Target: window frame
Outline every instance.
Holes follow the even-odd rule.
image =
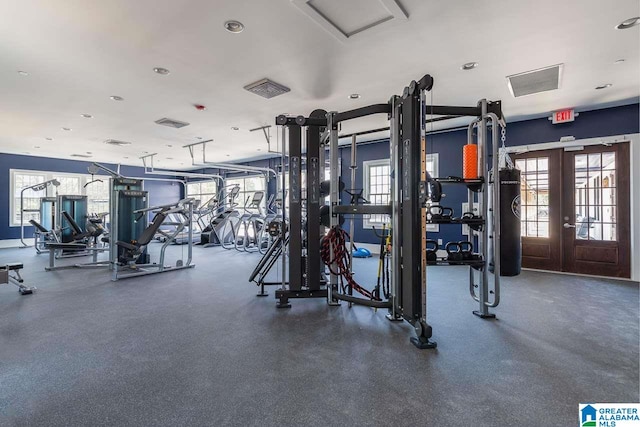
[[[12,168],[8,170],[10,175],[9,184],[9,193],[10,197],[9,204],[9,227],[21,227],[21,224],[15,220],[18,216],[19,202],[15,202],[20,196],[20,190],[14,193],[15,187],[16,175],[20,174],[24,175],[43,176],[45,181],[56,178],[66,177],[79,179],[79,185],[80,195],[87,195],[84,185],[96,177],[89,174],[74,173],[53,171],[32,170],[22,169],[14,169]],[[46,191],[39,192],[38,199],[44,197],[51,197],[56,194],[51,192],[52,187],[47,187]],[[109,186],[107,187],[106,198],[108,201],[110,197]],[[30,226],[27,219],[23,218],[23,225]],[[39,221],[39,213],[33,213],[33,216]],[[88,199],[88,207],[92,201]],[[99,200],[104,200],[105,197],[100,197]],[[93,213],[100,213],[98,212],[90,212]]]
[[[362,165],[363,171],[363,196],[366,200],[370,200],[371,196],[370,188],[371,174],[371,170],[376,167],[387,166],[390,171],[391,166],[389,157],[384,159],[379,159],[375,160],[363,161]],[[362,224],[364,229],[373,229],[374,226],[380,228],[382,227],[383,223],[378,221],[372,221],[370,215],[364,215]],[[388,197],[391,198],[391,180],[389,175],[389,190]]]
[[[378,166],[390,166],[390,158],[382,159],[363,161],[363,184],[364,188],[363,195],[368,201],[370,197],[370,168]],[[433,177],[438,177],[439,171],[439,153],[430,153],[426,155],[426,163],[431,162],[433,165]],[[371,221],[370,216],[368,215],[363,217],[363,229],[373,229],[374,226],[381,227],[383,223],[375,221]],[[439,224],[427,224],[426,229],[427,232],[439,232]],[[391,193],[391,185],[392,185],[390,177],[389,178],[389,196]]]
[[[219,183],[217,179],[209,180],[205,179],[203,180],[196,180],[190,181],[186,183],[186,190],[185,197],[192,197],[195,199],[200,201],[198,208],[201,208],[205,202],[209,201],[214,196],[218,195],[220,188]],[[206,192],[202,192],[202,183],[214,183],[215,189],[213,193]],[[198,192],[191,195],[188,188],[193,185],[198,185]]]
[[[263,174],[251,174],[247,175],[225,177],[225,188],[227,188],[231,185],[236,184],[240,185],[240,190],[237,198],[238,208],[244,210],[245,202],[247,198],[247,195],[255,193],[257,191],[264,191],[264,196],[260,204],[260,208],[263,214],[266,213],[266,204],[268,196],[268,184]],[[246,190],[245,187],[247,179],[251,179],[254,178],[260,178],[262,185],[265,188],[254,190]],[[256,209],[249,208],[247,211],[253,213],[258,213]],[[239,181],[243,181],[241,185],[233,181]]]

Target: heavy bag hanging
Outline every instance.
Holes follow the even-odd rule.
[[[521,178],[520,170],[516,169],[502,169],[499,171],[500,193],[500,245],[501,249],[500,260],[500,276],[516,276],[520,274],[522,257],[521,236],[520,205],[520,182]],[[490,259],[490,272],[494,271],[493,259]],[[493,252],[490,244],[490,254]]]

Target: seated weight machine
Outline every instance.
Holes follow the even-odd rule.
[[[192,263],[192,220],[194,199],[189,198],[178,201],[177,203],[150,207],[136,210],[132,212],[138,215],[138,221],[149,212],[153,213],[153,218],[151,222],[136,239],[125,241],[116,241],[117,253],[117,260],[112,263],[112,280],[115,280],[188,268],[196,266]],[[174,243],[175,238],[181,234],[186,229],[187,237],[188,257],[186,262],[181,259],[177,261],[175,266],[165,265],[165,255],[167,247]],[[148,244],[153,240],[156,233],[160,233],[164,238],[157,262],[150,262],[147,257],[146,250]],[[171,226],[172,230],[166,231],[159,229],[163,225]],[[180,219],[176,222],[166,221],[168,217]]]
[[[26,192],[35,193],[45,191],[50,187],[57,187],[61,184],[57,179],[52,179],[47,181],[22,188],[20,195],[20,206],[21,242],[24,248],[30,246],[24,241],[25,235],[24,225],[25,213],[33,213],[38,212],[43,220],[42,201],[41,197],[41,206],[37,209],[33,209],[25,207],[24,198]],[[44,249],[44,243],[55,237],[47,233],[41,234],[40,230],[36,227],[34,234],[35,243],[34,244],[37,253],[41,253]],[[46,198],[52,203],[47,205],[49,209],[45,213],[44,218],[52,218],[55,204],[55,198]],[[53,223],[50,228],[50,230],[54,228]],[[31,225],[35,225],[31,221],[35,220],[30,220]]]
[[[74,218],[66,211],[62,211],[61,216],[68,227],[63,230],[67,231],[65,241],[49,241],[45,243],[45,247],[49,252],[49,266],[45,267],[45,271],[52,271],[77,267],[101,267],[109,265],[106,261],[98,261],[98,254],[109,251],[103,240],[100,244],[98,239],[102,236],[105,230],[102,226],[102,219],[99,217],[87,217],[87,223],[92,225],[86,227],[86,231],[82,230]],[[56,260],[62,258],[74,257],[92,255],[92,261],[88,263],[66,265],[60,266],[56,266]],[[44,227],[34,221],[34,225],[38,228]]]
[[[277,308],[290,307],[290,300],[298,298],[326,298],[328,305],[335,306],[341,302],[388,309],[387,319],[394,321],[408,321],[414,328],[416,336],[410,339],[417,348],[436,348],[436,343],[431,340],[432,328],[427,321],[426,238],[427,206],[437,197],[438,181],[429,176],[426,169],[426,123],[460,117],[474,117],[474,127],[478,129],[478,157],[478,178],[461,183],[468,186],[471,203],[478,197],[482,222],[492,221],[491,230],[499,229],[500,221],[499,215],[488,216],[489,211],[500,205],[499,190],[489,200],[487,185],[489,181],[489,152],[493,157],[493,169],[497,170],[499,128],[504,125],[500,101],[492,102],[482,100],[474,107],[427,105],[425,94],[433,88],[432,76],[426,75],[405,88],[401,96],[392,96],[388,103],[372,105],[344,112],[313,111],[308,117],[277,116],[276,124],[282,126],[283,147],[289,146],[288,153],[282,152],[282,163],[289,166],[289,217],[282,216],[281,223],[289,226],[273,227],[278,236],[250,277],[264,290],[264,273],[278,255],[282,261],[282,279],[276,292]],[[343,204],[341,198],[343,187],[339,175],[338,126],[342,122],[374,114],[384,114],[390,119],[391,203],[387,205]],[[350,236],[342,229],[343,215],[385,215],[391,216],[391,270],[388,292],[372,292],[356,282],[352,273],[346,244]],[[478,279],[471,272],[469,277],[472,294],[480,306],[476,313],[483,318],[490,318],[489,308],[497,306],[500,292],[498,274],[494,275],[494,289],[489,288],[487,260],[500,253],[500,233],[492,233],[492,253],[489,253],[488,234],[485,230],[478,246],[481,259],[474,261],[474,266],[482,271]],[[324,180],[324,152],[328,144],[331,170],[328,208],[320,196],[320,187]],[[306,199],[302,198],[301,174],[303,153],[306,153]],[[490,123],[493,143],[490,149],[487,136]],[[302,129],[306,131],[306,151],[303,146]],[[426,119],[427,112],[436,117]],[[326,226],[329,230],[321,241]],[[321,224],[321,208],[325,214]],[[492,293],[495,300],[488,301]],[[354,291],[363,296],[354,296]]]

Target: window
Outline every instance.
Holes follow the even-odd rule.
[[[576,155],[574,162],[574,179],[576,226],[576,239],[617,241],[616,194],[616,163],[615,152],[600,152],[602,153],[584,154]]]
[[[372,204],[389,204],[391,196],[390,163],[389,159],[381,159],[383,160],[367,161],[363,162],[364,176],[364,189],[363,196]],[[383,223],[389,223],[390,219],[388,215],[372,215],[364,217],[363,226],[365,228],[381,227]],[[439,172],[438,163],[438,153],[427,154],[426,161],[427,170],[432,177],[437,177]],[[435,232],[440,231],[437,224],[429,224],[426,231]]]
[[[109,195],[110,187],[108,178],[97,180],[94,178],[93,182],[91,179],[86,181],[84,189],[84,194],[88,196],[88,212],[97,214],[109,212],[109,205],[110,199]],[[61,194],[58,186],[58,193]]]
[[[266,185],[264,176],[258,175],[226,179],[224,186],[229,187],[237,184],[240,188],[239,194],[236,202],[239,203],[239,207],[243,207],[249,204],[253,196],[256,191],[263,191],[265,194],[260,205],[262,211],[264,214],[266,207]],[[247,209],[248,212],[257,213],[256,207],[251,209]]]
[[[538,157],[539,158],[516,159],[516,166],[521,172],[521,233],[522,237],[530,237],[549,238],[549,157]]]
[[[46,174],[33,171],[19,171],[10,170],[11,178],[12,204],[11,217],[10,221],[12,226],[16,226],[20,225],[20,198],[22,189],[48,180]],[[23,208],[28,211],[35,210],[39,210],[40,204],[40,197],[46,196],[45,191],[38,191],[28,190],[23,193]],[[23,216],[23,223],[28,224],[31,219],[39,220],[39,212],[25,212]]]
[[[202,206],[210,201],[217,196],[218,184],[216,180],[209,180],[203,181],[191,182],[187,183],[187,197],[191,197],[195,199],[197,203],[196,207],[197,206]]]
[[[369,203],[377,205],[385,204],[389,204],[391,195],[390,164],[389,158],[375,161],[367,161],[363,162],[364,174],[364,187],[363,196]],[[383,223],[389,223],[390,219],[388,215],[370,215],[364,217],[363,224],[363,228],[381,227]]]
[[[20,194],[23,188],[52,179],[57,179],[61,184],[57,187],[49,186],[46,191],[35,191],[29,190],[24,192],[23,206],[26,211],[23,216],[23,224],[28,225],[31,218],[40,222],[40,197],[62,195],[88,195],[88,213],[105,213],[109,211],[109,180],[104,176],[101,183],[90,175],[10,169],[10,187],[11,191],[10,208],[10,226],[20,226]]]

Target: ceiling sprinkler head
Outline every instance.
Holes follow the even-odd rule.
[[[224,27],[228,32],[235,33],[239,33],[243,31],[244,30],[244,26],[241,22],[234,20],[229,20],[224,23]]]
[[[170,71],[168,69],[160,67],[156,67],[152,70],[156,73],[162,75],[166,75],[170,74]]]

